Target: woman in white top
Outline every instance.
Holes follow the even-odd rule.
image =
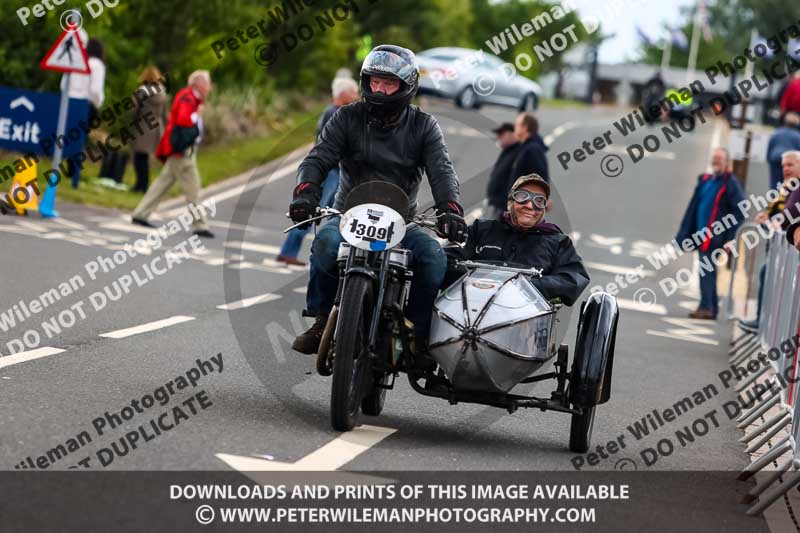
[[[83,117],[88,123],[99,122],[99,110],[104,102],[104,89],[106,69],[104,61],[104,52],[101,42],[95,38],[89,39],[84,29],[79,29],[78,34],[87,51],[90,74],[78,74],[74,73],[70,75],[68,93],[69,97],[79,99],[87,99],[89,103],[88,117]],[[74,166],[70,158],[69,163],[73,187],[77,188],[80,177],[80,166]],[[70,154],[79,153],[83,148],[84,138],[80,147],[74,150],[70,149]],[[61,86],[62,92],[65,88],[66,76],[63,76]]]

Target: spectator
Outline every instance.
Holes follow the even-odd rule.
[[[769,165],[770,179],[770,189],[777,189],[784,180],[784,176],[782,168],[782,156],[786,151],[800,150],[800,114],[793,112],[788,112],[783,117],[783,126],[778,128],[770,138],[767,151],[767,160]]]
[[[536,174],[542,177],[545,181],[549,182],[549,173],[545,153],[547,149],[542,139],[538,134],[538,121],[532,113],[526,112],[519,114],[515,122],[514,133],[520,144],[516,159],[512,165],[511,174],[515,178],[523,175]]]
[[[490,210],[486,217],[493,220],[498,218],[505,210],[510,187],[517,176],[511,174],[511,169],[516,158],[520,145],[514,134],[514,126],[509,123],[504,123],[491,131],[496,135],[497,144],[501,151],[494,165],[490,175],[487,191],[487,197]]]
[[[332,84],[332,95],[333,103],[326,108],[320,117],[317,125],[316,134],[318,138],[327,122],[341,106],[347,105],[360,99],[358,85],[352,78],[338,76],[338,72]],[[283,244],[276,260],[287,264],[303,266],[307,264],[297,259],[303,240],[309,229],[307,226],[305,229],[296,228],[290,231]],[[331,170],[327,175],[323,185],[322,195],[320,199],[320,207],[328,207],[332,205],[335,193],[338,187],[339,179],[339,167]]]
[[[787,188],[793,190],[785,202],[783,228],[786,232],[787,240],[800,251],[800,187],[796,180],[794,183],[790,183],[791,178],[785,178],[784,182]],[[784,155],[792,161],[792,177],[800,177],[800,151],[793,151]]]
[[[794,74],[793,78],[789,83],[781,99],[781,113],[784,114],[790,112],[800,113],[800,71]]]
[[[104,102],[104,89],[106,70],[104,59],[104,50],[101,42],[95,38],[89,39],[85,30],[81,29],[76,33],[86,48],[88,58],[89,74],[71,73],[69,80],[69,87],[66,86],[66,75],[61,78],[61,91],[67,90],[69,97],[88,100],[89,107],[88,118],[84,117],[87,123],[99,118],[99,111]],[[81,165],[75,165],[71,157],[67,161],[69,174],[72,178],[72,186],[77,189],[80,178]],[[64,157],[82,152],[85,139],[81,139],[80,145],[76,145],[75,149],[70,148],[69,153],[64,153]]]
[[[203,128],[201,115],[203,103],[213,88],[208,70],[197,70],[188,77],[188,86],[179,91],[174,99],[167,124],[156,151],[156,157],[165,163],[161,172],[133,212],[132,223],[148,227],[155,227],[147,220],[174,183],[178,181],[189,204],[197,205],[199,201],[201,182],[196,163],[197,147],[201,141]],[[194,234],[202,237],[213,238],[207,223],[201,212],[197,211],[193,223]]]
[[[151,154],[155,154],[160,139],[163,133],[166,120],[166,108],[167,102],[166,89],[161,82],[163,74],[154,66],[148,66],[139,76],[140,87],[136,90],[138,94],[148,94],[143,100],[135,99],[135,121],[140,121],[146,116],[154,117],[159,125],[155,129],[146,128],[143,134],[137,136],[132,143],[133,157],[133,163],[136,175],[136,181],[133,191],[146,193],[149,182],[149,159]]]
[[[728,170],[730,159],[727,149],[717,148],[712,151],[712,174],[700,174],[692,197],[684,215],[675,242],[682,243],[695,237],[703,240],[698,251],[704,267],[699,270],[701,299],[698,309],[689,314],[690,318],[715,320],[718,313],[717,277],[713,253],[723,247],[725,243],[733,239],[743,216],[737,204],[745,198],[739,179]],[[726,230],[718,234],[710,232],[712,225],[719,220]],[[728,224],[730,215],[734,216],[735,224]]]
[[[757,224],[771,224],[780,228],[780,223],[772,218],[784,211],[786,200],[789,195],[790,179],[800,179],[800,151],[787,151],[781,156],[782,170],[782,181],[779,186],[780,193],[777,199],[770,204],[766,210],[759,213],[754,219]],[[744,329],[750,331],[757,331],[760,320],[762,308],[763,293],[766,271],[766,264],[761,267],[759,275],[759,283],[757,313],[755,320],[749,321],[740,321],[740,326]],[[766,243],[768,253],[769,247],[769,240]]]

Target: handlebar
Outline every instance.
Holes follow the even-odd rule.
[[[534,267],[528,268],[519,268],[502,266],[489,263],[485,263],[467,260],[469,261],[459,261],[455,264],[467,268],[484,268],[496,270],[531,275],[541,277],[543,271]]]
[[[334,208],[317,208],[314,216],[304,221],[295,224],[283,230],[283,233],[287,233],[297,227],[312,223],[325,218],[335,216],[339,216],[343,214],[342,212]],[[408,223],[406,227],[409,228],[417,226],[433,229],[437,228],[435,218],[424,214],[420,214],[413,217],[412,221]],[[289,213],[286,213],[287,218],[289,218]]]
[[[287,233],[293,229],[304,225],[309,224],[328,217],[341,215],[343,213],[337,209],[331,208],[318,208],[315,212],[315,216],[305,220],[297,223],[283,230],[283,233]],[[285,213],[288,219],[290,217],[289,213]]]

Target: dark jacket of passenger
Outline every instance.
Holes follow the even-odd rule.
[[[444,248],[450,259],[450,267],[444,286],[454,283],[465,271],[454,266],[454,260],[499,261],[529,267],[534,267],[542,270],[542,278],[532,277],[530,282],[548,299],[560,297],[565,304],[573,306],[589,283],[589,276],[569,237],[563,233],[559,227],[554,224],[543,222],[527,230],[518,229],[512,226],[505,212],[502,221],[488,220],[478,220],[470,226],[466,243],[463,248],[458,246]]]

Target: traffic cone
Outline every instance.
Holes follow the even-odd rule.
[[[49,218],[55,218],[60,216],[58,212],[55,209],[56,185],[51,185],[48,183],[41,200],[39,204],[39,212],[42,217]]]
[[[31,182],[36,180],[37,172],[37,164],[33,161],[26,169],[21,172],[16,173],[12,182],[8,195],[8,202],[15,210],[18,215],[25,215],[28,209],[36,210],[41,208],[39,206],[38,189]]]

